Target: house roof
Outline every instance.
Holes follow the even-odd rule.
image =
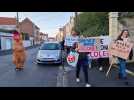
[[[36,28],[39,29],[41,29],[39,27],[32,22],[29,18],[25,18],[21,23],[27,21],[33,24],[33,26],[34,24]]]
[[[0,17],[0,25],[16,25],[16,18],[4,17]]]

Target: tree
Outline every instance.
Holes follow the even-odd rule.
[[[87,36],[98,36],[102,34],[103,34],[107,35],[108,33],[108,26],[109,28],[108,21],[109,23],[108,16],[108,12],[82,12],[84,13],[80,13],[77,18],[77,23],[75,23],[74,29],[80,33],[81,34]],[[76,17],[75,20],[76,22]]]

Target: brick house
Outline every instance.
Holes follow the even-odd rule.
[[[12,33],[16,28],[16,21],[17,23],[16,18],[2,17],[0,17],[0,50],[5,50],[12,49]]]
[[[28,34],[29,38],[32,42],[33,46],[35,43],[36,45],[38,41],[37,40],[38,35],[40,30],[40,28],[32,22],[29,18],[24,18],[26,19],[22,20],[23,21],[19,23],[20,31],[26,34]]]
[[[16,21],[17,23],[16,18],[2,17],[0,17],[0,29],[10,30],[14,30],[16,27]]]
[[[56,36],[56,40],[58,41],[62,41],[64,38],[64,32],[63,28],[59,28],[59,30]]]

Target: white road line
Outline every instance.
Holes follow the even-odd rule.
[[[131,71],[126,69],[126,72],[131,75],[134,76],[134,72]]]
[[[66,72],[64,72],[63,79],[63,87],[67,87],[68,85],[68,81],[67,77]]]
[[[57,77],[57,85],[55,86],[59,87],[63,87],[63,69],[61,65],[59,68],[59,69]]]
[[[134,72],[131,71],[127,69],[126,68],[126,72],[132,76],[134,76]],[[119,69],[117,65],[114,65],[115,68]]]

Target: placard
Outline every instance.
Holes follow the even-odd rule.
[[[74,46],[72,45],[76,42],[78,42],[79,37],[78,36],[67,36],[65,39],[65,44],[63,45],[68,46]]]
[[[89,57],[90,59],[105,58],[109,57],[109,55],[108,46],[111,40],[109,36],[102,36],[98,37],[91,37],[80,39],[79,40],[80,45],[79,46],[79,52],[89,52]]]
[[[124,59],[128,59],[130,52],[132,48],[133,44],[129,42],[126,42],[119,40],[117,41],[112,42],[110,46],[109,51],[111,55],[119,57]]]

